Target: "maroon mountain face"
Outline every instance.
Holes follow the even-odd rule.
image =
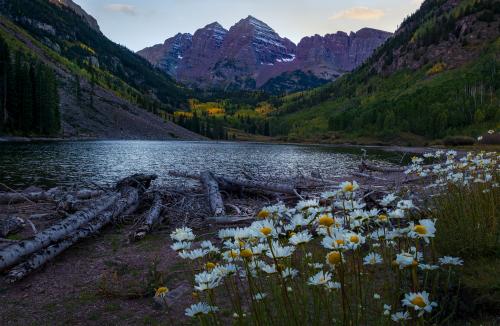
[[[333,80],[344,73],[352,70],[365,61],[373,52],[393,34],[387,32],[366,28],[349,35],[343,32],[321,36],[304,37],[297,46],[286,38],[282,38],[269,26],[256,18],[249,16],[236,24],[227,31],[216,22],[196,31],[194,35],[186,34],[179,34],[161,44],[139,51],[140,55],[179,81],[195,87],[206,88],[245,89],[258,89],[273,77],[298,70],[325,80]]]

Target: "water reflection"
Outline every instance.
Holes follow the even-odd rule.
[[[0,182],[16,187],[24,187],[30,185],[48,186],[73,184],[84,185],[92,182],[100,184],[108,183],[133,173],[157,173],[161,182],[181,182],[168,176],[167,170],[187,170],[191,172],[197,172],[207,169],[224,174],[238,174],[243,170],[248,172],[276,176],[294,174],[298,171],[306,171],[317,170],[325,176],[343,175],[357,168],[361,150],[356,148],[339,148],[322,146],[261,144],[245,143],[216,142],[108,141],[88,141],[62,142],[18,143],[0,143]],[[400,155],[378,151],[369,151],[371,159],[397,161]]]

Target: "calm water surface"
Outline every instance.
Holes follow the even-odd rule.
[[[238,174],[243,170],[251,173],[275,176],[293,175],[300,171],[307,173],[316,169],[326,176],[343,175],[357,168],[362,150],[355,148],[342,148],[306,145],[284,145],[220,142],[142,141],[69,141],[63,142],[13,143],[0,143],[0,182],[19,189],[30,185],[47,186],[76,184],[83,186],[92,182],[100,184],[108,184],[133,173],[157,173],[161,182],[184,182],[180,179],[168,177],[167,172],[171,170],[198,172],[207,169],[221,174],[232,175]],[[401,154],[379,151],[368,151],[371,159],[398,162]]]

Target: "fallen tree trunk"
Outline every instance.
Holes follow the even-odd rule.
[[[239,189],[248,188],[261,190],[265,191],[296,195],[296,190],[294,185],[288,184],[284,184],[254,180],[236,179],[225,177],[213,176],[223,190],[227,190],[231,191],[235,189]],[[197,174],[193,174],[185,172],[171,171],[168,173],[173,176],[186,178],[196,180],[201,180],[201,176]]]
[[[137,241],[143,239],[153,228],[157,224],[161,223],[161,213],[163,208],[163,204],[162,197],[160,193],[155,193],[153,204],[148,212],[142,225],[135,231],[131,237],[133,241]]]
[[[0,193],[0,204],[13,204],[28,201],[36,202],[41,201],[47,201],[53,199],[53,193],[47,192],[24,193],[10,192],[5,193]]]
[[[367,170],[379,172],[404,172],[406,169],[402,167],[383,167],[371,164],[363,160],[361,163],[360,168],[361,171]]]
[[[116,205],[121,197],[120,192],[111,192],[103,196],[92,206],[87,210],[75,213],[62,221],[35,235],[33,238],[25,240],[7,247],[0,250],[0,271],[15,264],[28,255],[34,253],[47,246],[62,239],[67,237],[72,233],[95,218],[104,211]],[[152,180],[157,177],[153,175],[144,175],[140,174],[129,177],[122,180],[117,184],[117,191],[130,187],[138,189],[148,187]]]
[[[66,239],[42,249],[30,257],[24,262],[16,266],[7,274],[7,278],[10,282],[14,282],[23,278],[49,261],[53,259],[71,246],[77,242],[98,232],[99,230],[125,211],[139,201],[139,191],[133,187],[128,187],[122,191],[123,195],[113,206],[95,217],[96,218],[86,225],[77,229],[77,230],[69,235]]]
[[[216,179],[211,172],[206,171],[200,174],[200,178],[205,190],[207,197],[211,213],[214,216],[221,216],[225,215],[225,210],[223,200],[219,189],[219,185]]]
[[[10,217],[0,221],[0,237],[5,237],[9,235],[10,234],[18,232],[24,228],[25,226],[25,222],[22,218],[18,217]]]
[[[56,198],[63,196],[64,192],[57,188],[54,188],[47,191],[34,192],[30,193],[16,192],[8,192],[0,193],[0,204],[12,204],[21,203],[27,201],[35,202],[56,200]],[[103,194],[103,191],[99,190],[84,189],[84,190],[79,191],[66,194],[81,200],[94,198],[99,196]]]
[[[70,216],[64,220],[41,232],[36,235],[31,239],[24,240],[18,243],[0,250],[0,271],[18,262],[25,256],[33,253],[54,242],[58,241],[96,217],[98,214],[107,209],[117,202],[120,196],[118,193],[114,192],[104,196],[92,207],[87,210],[76,213]]]
[[[273,192],[288,194],[292,195],[296,195],[296,190],[294,186],[289,184],[283,184],[254,180],[236,179],[232,179],[224,177],[219,178],[230,184],[238,186],[244,188],[251,188],[256,189]]]
[[[384,178],[379,177],[364,173],[353,172],[352,175],[355,176],[370,179],[386,182],[389,182],[389,180]]]
[[[255,216],[214,216],[216,217],[212,217],[208,218],[208,222],[216,224],[231,224],[242,223],[251,221],[255,220]]]

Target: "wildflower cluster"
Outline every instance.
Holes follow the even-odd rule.
[[[172,247],[180,257],[189,261],[193,270],[194,288],[200,301],[186,309],[186,315],[197,319],[203,324],[220,324],[218,312],[229,309],[238,323],[245,324],[270,325],[287,323],[308,324],[356,323],[361,324],[403,322],[409,320],[434,320],[446,302],[436,302],[442,297],[441,290],[449,288],[450,275],[464,262],[458,257],[438,257],[432,248],[436,232],[436,220],[431,217],[414,218],[418,209],[412,200],[392,193],[386,195],[375,204],[364,202],[361,186],[354,181],[341,183],[337,190],[323,193],[319,198],[299,201],[293,209],[280,204],[262,209],[257,215],[257,220],[247,227],[222,229],[213,241],[194,242],[195,236],[189,228],[176,229],[170,236],[175,242]],[[460,181],[488,180],[488,173],[495,173],[498,168],[497,158],[491,154],[468,155],[459,160],[454,152],[438,153],[433,158],[446,157],[446,163],[424,168],[420,159],[414,159],[407,173],[435,174],[437,182],[458,170],[465,172]]]
[[[499,168],[500,156],[495,152],[468,153],[460,157],[456,151],[451,150],[449,151],[439,151],[424,154],[424,158],[438,161],[438,163],[427,165],[423,165],[425,159],[414,157],[412,163],[404,173],[413,174],[424,177],[429,176],[435,180],[428,187],[441,187],[446,186],[451,183],[457,185],[468,186],[475,183],[491,183],[492,188],[500,185],[496,182],[492,182],[495,174],[499,172]]]

